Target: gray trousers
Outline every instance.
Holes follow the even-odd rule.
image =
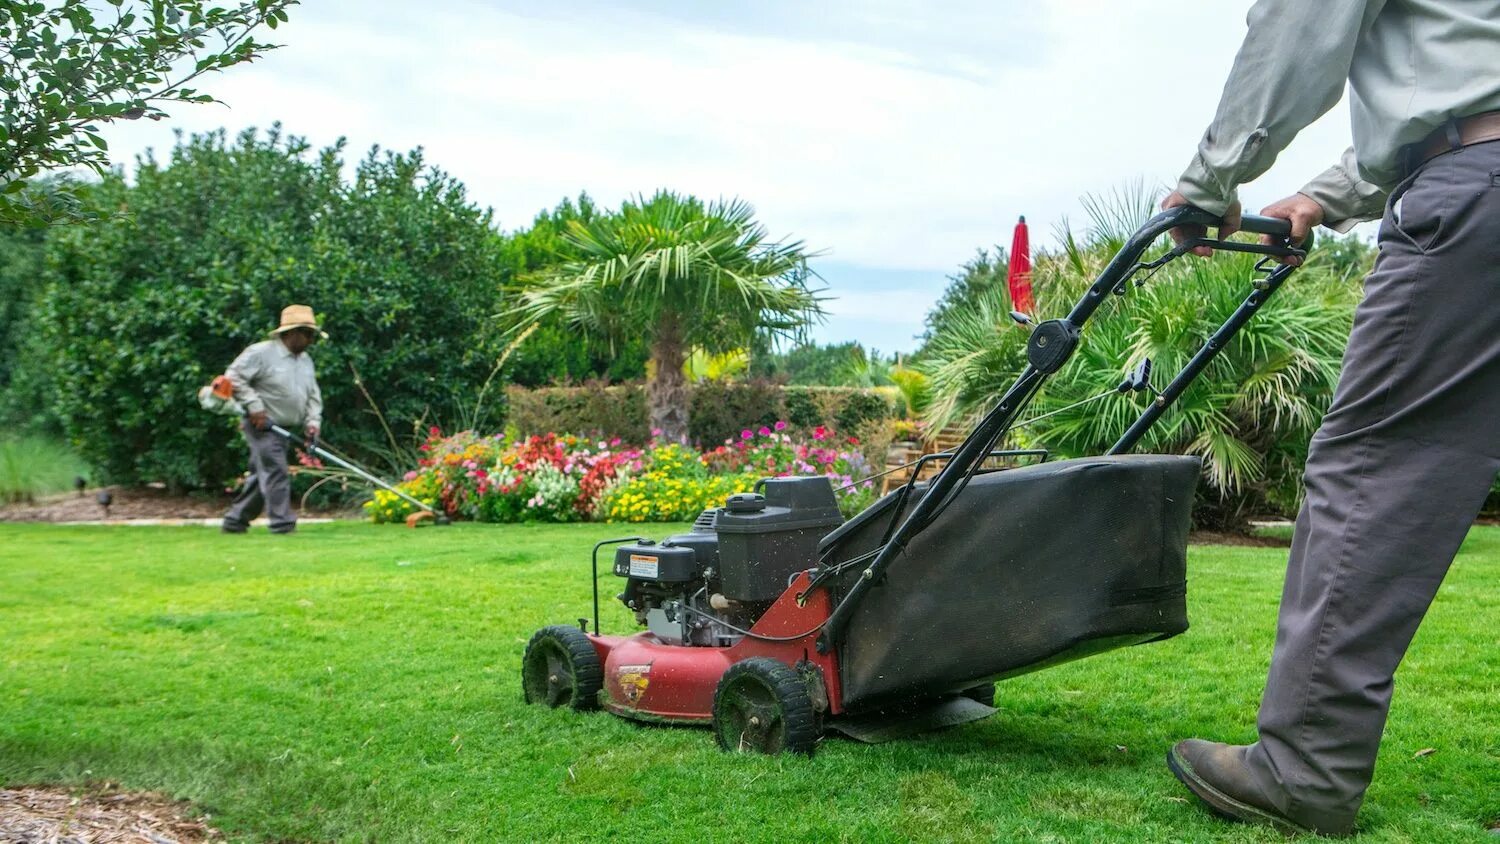
[[[287,531],[295,528],[296,516],[291,506],[291,489],[288,468],[288,444],[284,438],[268,431],[255,430],[246,420],[241,427],[250,451],[250,474],[241,487],[223,521],[224,527],[233,530],[245,529],[265,508],[267,512],[270,530]]]
[[[1379,256],[1359,306],[1333,403],[1312,441],[1305,473],[1306,498],[1296,524],[1280,611],[1275,649],[1258,719],[1259,741],[1246,753],[1251,775],[1268,799],[1295,820],[1332,829],[1352,823],[1371,778],[1392,695],[1393,676],[1500,468],[1500,151],[1498,141],[1445,154],[1425,164],[1393,193],[1379,233]]]

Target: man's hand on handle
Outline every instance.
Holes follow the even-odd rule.
[[[262,431],[267,430],[269,423],[268,414],[264,411],[255,411],[248,414],[248,419],[251,425],[254,429]]]
[[[1262,216],[1287,220],[1291,225],[1291,244],[1296,245],[1305,242],[1314,227],[1322,223],[1325,215],[1324,209],[1313,199],[1299,192],[1268,206],[1260,212]],[[1240,229],[1242,212],[1240,203],[1236,200],[1225,212],[1223,225],[1219,228],[1218,237],[1222,240]],[[1174,228],[1169,232],[1174,241],[1179,244],[1191,238],[1206,237],[1206,227],[1194,225]],[[1173,191],[1160,204],[1163,210],[1190,204],[1180,192]],[[1294,256],[1277,258],[1282,263],[1298,267],[1304,259]],[[1203,257],[1212,256],[1212,247],[1200,246],[1193,249],[1193,254]],[[1274,246],[1277,242],[1269,235],[1260,235],[1260,243]]]
[[[1271,204],[1260,212],[1264,216],[1288,220],[1291,224],[1291,243],[1296,244],[1304,243],[1314,227],[1322,223],[1325,215],[1324,209],[1313,199],[1300,192]],[[1302,263],[1303,259],[1294,255],[1279,259],[1281,263],[1298,266]],[[1262,234],[1260,241],[1268,245],[1273,243],[1272,237]]]
[[[304,433],[309,440],[315,440],[318,438],[320,431],[320,426],[315,423],[310,423],[306,425]]]
[[[1219,239],[1227,238],[1240,228],[1242,210],[1240,202],[1236,199],[1228,208],[1223,216],[1223,224],[1219,227],[1218,234]],[[1178,226],[1169,232],[1175,243],[1180,244],[1189,239],[1205,237],[1207,233],[1206,227],[1200,225]],[[1168,210],[1172,208],[1191,204],[1180,192],[1174,190],[1161,203],[1162,210]],[[1200,246],[1192,250],[1193,254],[1202,257],[1212,256],[1213,252],[1212,247]]]

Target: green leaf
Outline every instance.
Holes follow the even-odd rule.
[[[9,181],[0,192],[6,194],[12,194],[17,193],[24,189],[28,184],[27,180],[21,179]]]
[[[100,150],[108,150],[107,142],[100,136],[91,132],[84,132],[86,136],[91,143]]]

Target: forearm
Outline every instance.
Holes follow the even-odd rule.
[[[1382,214],[1387,192],[1379,187],[1362,179],[1359,175],[1352,146],[1343,155],[1340,162],[1322,173],[1298,191],[1317,202],[1324,212],[1323,225],[1341,232],[1346,232],[1359,222],[1378,218]]]
[[[322,426],[322,413],[323,405],[320,389],[314,381],[307,404],[305,416],[307,425],[319,428]]]
[[[1248,34],[1236,58],[1214,118],[1177,188],[1194,205],[1220,215],[1235,200],[1237,187],[1263,174],[1296,134],[1336,104],[1345,86],[1356,42],[1366,22],[1377,13],[1385,0],[1325,0],[1316,4],[1300,0],[1259,0],[1248,14]]]

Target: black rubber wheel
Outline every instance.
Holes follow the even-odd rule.
[[[718,744],[726,751],[774,754],[785,752],[812,755],[819,737],[817,719],[803,678],[796,670],[781,661],[757,656],[732,665],[721,678],[715,693],[713,711],[713,727]]]
[[[522,667],[522,685],[525,701],[554,708],[566,706],[578,712],[598,708],[598,696],[603,684],[603,669],[594,646],[583,632],[573,627],[558,625],[543,628],[534,635],[526,647]]]
[[[965,690],[960,693],[963,696],[993,708],[995,701],[995,683],[985,683]]]

